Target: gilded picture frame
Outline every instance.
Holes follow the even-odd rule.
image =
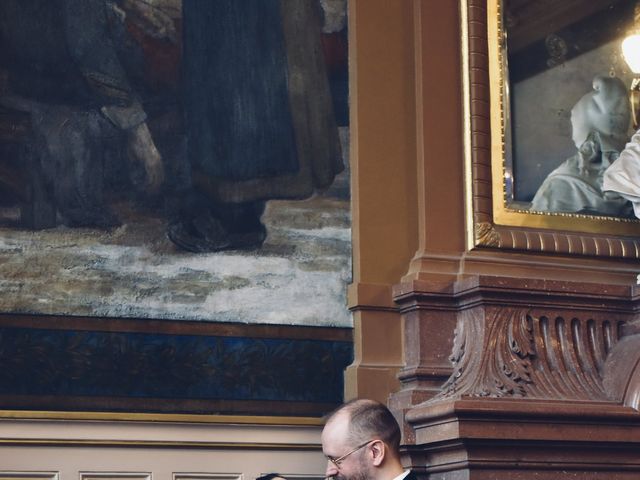
[[[461,0],[461,10],[465,153],[469,248],[482,247],[615,258],[640,258],[640,223],[637,219],[577,213],[547,212],[532,211],[507,198],[510,180],[506,163],[510,131],[509,76],[506,54],[503,0]]]

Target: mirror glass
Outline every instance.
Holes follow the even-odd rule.
[[[503,98],[505,127],[504,136],[504,182],[508,208],[538,212],[634,218],[631,204],[620,197],[602,192],[602,174],[615,159],[633,134],[629,98],[629,88],[634,76],[622,57],[621,41],[640,26],[640,22],[634,20],[637,11],[636,0],[503,0],[501,7],[504,79]]]

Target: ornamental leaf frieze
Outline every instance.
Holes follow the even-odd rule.
[[[540,399],[585,400],[607,400],[608,396],[603,386],[603,367],[607,354],[618,340],[622,322],[609,320],[547,314],[543,315],[532,314],[529,309],[488,307],[470,309],[459,313],[452,352],[450,359],[453,365],[453,373],[433,401],[463,397],[523,397]]]

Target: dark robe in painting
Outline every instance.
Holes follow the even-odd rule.
[[[73,105],[84,108],[97,108],[107,105],[128,106],[132,103],[134,95],[130,80],[136,65],[141,64],[140,52],[134,53],[131,42],[126,42],[123,24],[112,17],[113,11],[104,0],[1,0],[0,5],[0,41],[2,45],[2,64],[10,70],[11,90],[15,93],[36,101],[51,104]]]
[[[342,166],[338,135],[320,41],[321,14],[317,2],[293,0],[183,0],[184,37],[184,66],[185,109],[188,137],[188,155],[195,185],[211,199],[223,203],[238,203],[280,198],[303,198],[330,185]]]

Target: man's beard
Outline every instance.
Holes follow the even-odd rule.
[[[332,477],[333,479],[334,480],[369,480],[370,476],[364,471],[359,471],[351,475],[343,475],[339,473]]]
[[[343,475],[339,472],[331,478],[334,480],[370,480],[374,477],[370,474],[368,466],[369,467],[366,463],[361,461],[359,463],[359,467],[357,471],[350,475]]]

